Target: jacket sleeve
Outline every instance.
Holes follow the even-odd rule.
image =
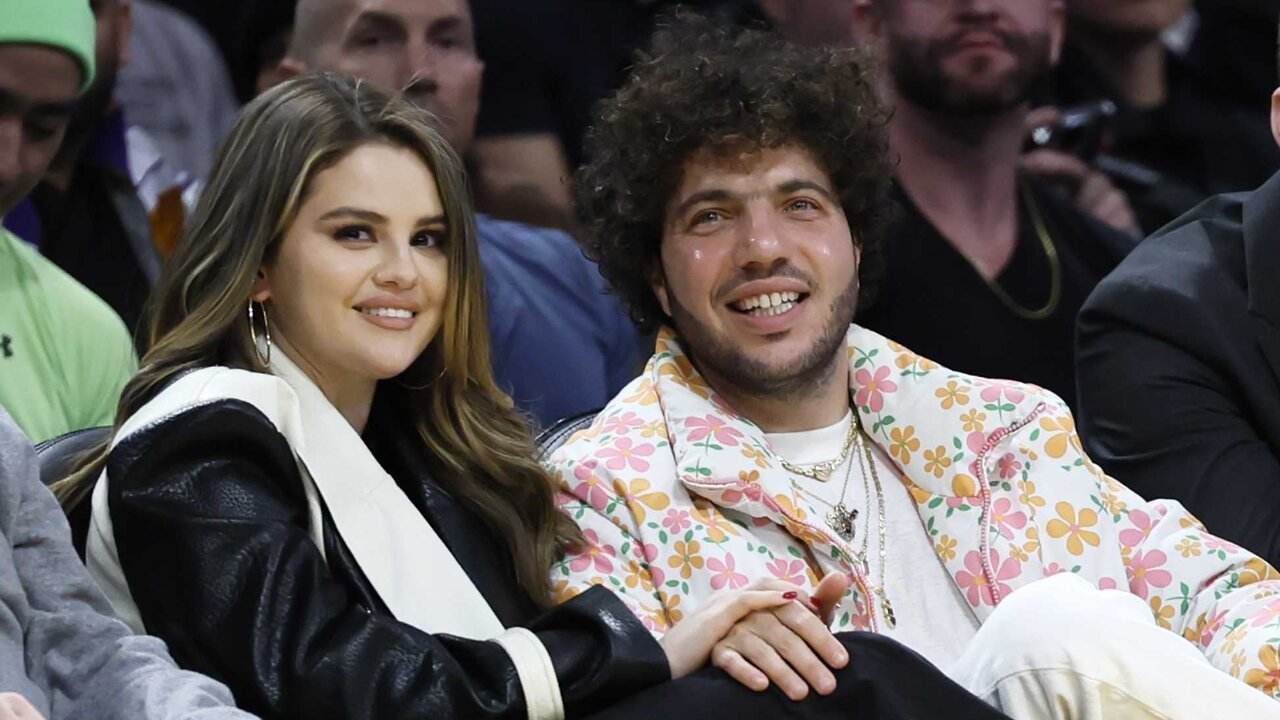
[[[618,494],[605,469],[588,460],[582,463],[564,461],[564,465],[553,470],[562,488],[559,499],[562,509],[570,515],[583,531],[585,542],[565,556],[552,572],[557,598],[571,598],[595,586],[603,586],[612,590],[655,637],[661,637],[674,622],[668,615],[662,600],[663,571],[651,565],[641,535],[640,523],[625,497]],[[558,460],[554,456],[551,461],[554,465]]]
[[[306,505],[296,464],[286,441],[256,409],[242,403],[224,402],[190,411],[132,437],[126,450],[117,449],[108,468],[111,483],[108,499],[120,561],[144,623],[150,631],[167,640],[180,663],[226,681],[242,706],[271,718],[343,719],[454,717],[481,718],[524,718],[526,712],[517,674],[505,651],[497,643],[424,633],[361,604],[330,571],[307,531]],[[663,652],[618,601],[604,591],[586,594],[529,624],[552,658],[568,714],[574,716],[669,677]]]
[[[1081,451],[1076,462],[1088,466],[1098,483],[1091,499],[1098,508],[1100,523],[1115,525],[1103,536],[1114,538],[1123,561],[1130,592],[1147,601],[1157,623],[1195,643],[1214,666],[1280,700],[1280,648],[1275,639],[1280,630],[1280,575],[1265,560],[1234,544],[1214,536],[1176,500],[1148,501],[1104,473]],[[1053,406],[1041,424],[1068,430],[1065,436],[1070,447],[1081,450],[1067,408],[1059,403]]]
[[[136,719],[248,720],[251,716],[235,708],[230,692],[222,685],[198,674],[177,669],[159,639],[134,635],[114,614],[72,548],[67,522],[51,493],[39,482],[36,456],[5,414],[0,410],[0,480],[6,484],[3,495],[18,499],[6,537],[28,611],[24,632],[25,667],[30,680],[44,690],[49,701],[51,720],[71,718]]]
[[[1081,430],[1092,457],[1143,496],[1177,498],[1222,537],[1252,549],[1273,564],[1280,564],[1280,461],[1253,428],[1247,412],[1221,374],[1182,347],[1099,312],[1086,311],[1081,317],[1077,361]]]

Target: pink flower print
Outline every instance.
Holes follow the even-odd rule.
[[[1068,571],[1056,562],[1052,562],[1044,568],[1043,573],[1044,577],[1047,577],[1066,572]]]
[[[593,509],[603,512],[610,502],[610,493],[601,479],[594,471],[598,463],[594,460],[588,460],[574,467],[574,475],[580,484],[572,489],[574,494],[584,499]]]
[[[634,445],[632,440],[626,437],[622,437],[615,440],[612,447],[601,450],[597,453],[600,458],[607,458],[606,467],[611,470],[618,471],[629,467],[636,472],[643,472],[649,469],[650,465],[644,458],[653,454],[654,445],[646,443],[639,445]]]
[[[1021,511],[1012,512],[1013,506],[1009,498],[1000,498],[992,506],[991,522],[1005,538],[1012,539],[1014,530],[1023,528],[1027,522],[1027,515]]]
[[[883,408],[883,394],[891,394],[898,389],[898,384],[888,379],[892,370],[886,366],[882,366],[876,369],[874,375],[865,368],[857,371],[854,378],[855,384],[860,387],[855,396],[855,404],[869,408],[873,412],[879,413]]]
[[[1013,386],[1002,383],[997,383],[986,386],[979,394],[982,400],[988,403],[999,403],[1002,394],[1006,399],[1015,404],[1021,402],[1025,397],[1025,393]]]
[[[1206,534],[1204,538],[1205,546],[1208,550],[1221,550],[1233,554],[1241,551],[1240,547],[1226,540],[1210,535]]]
[[[662,525],[666,530],[673,534],[681,533],[692,525],[689,513],[683,510],[671,509],[663,520]]]
[[[719,417],[715,415],[708,415],[703,418],[693,417],[685,421],[686,426],[692,429],[688,437],[688,442],[697,443],[711,436],[718,442],[726,446],[735,446],[739,444],[737,439],[743,436],[741,432],[729,426]]]
[[[616,550],[611,545],[601,544],[598,534],[593,530],[584,530],[584,536],[587,541],[580,552],[570,562],[570,571],[580,573],[593,566],[596,572],[608,574],[613,572],[613,564],[610,558],[616,556]]]
[[[1006,480],[1011,479],[1017,476],[1023,465],[1012,453],[1007,453],[997,461],[998,471],[1000,478]]]
[[[1131,592],[1143,599],[1148,599],[1149,585],[1158,588],[1167,587],[1172,581],[1172,576],[1170,572],[1161,568],[1167,561],[1167,557],[1163,551],[1157,550],[1146,552],[1138,551],[1128,563],[1126,569]]]
[[[723,562],[716,558],[707,559],[707,568],[716,574],[711,578],[711,585],[714,590],[718,590],[726,588],[735,589],[745,586],[748,581],[747,577],[743,574],[736,572],[736,563],[733,555],[726,555]]]
[[[640,551],[647,565],[650,577],[656,587],[662,587],[665,582],[665,575],[663,570],[655,562],[661,553],[660,548],[654,544],[645,544],[640,546]]]
[[[639,428],[645,424],[634,412],[628,411],[627,412],[608,418],[603,424],[602,428],[603,432],[618,435],[623,435],[627,434],[634,428]]]
[[[1122,546],[1134,548],[1142,544],[1150,534],[1154,527],[1151,518],[1142,510],[1134,509],[1129,513],[1128,518],[1135,527],[1122,530],[1118,536]]]
[[[1104,577],[1099,580],[1097,586],[1100,590],[1112,590],[1118,587],[1116,580],[1110,577]]]
[[[789,560],[785,558],[777,558],[766,566],[769,572],[775,577],[780,580],[800,586],[804,586],[805,574],[805,564],[799,560]]]
[[[1271,623],[1280,617],[1280,598],[1268,602],[1250,624],[1254,627],[1260,627]]]
[[[965,570],[959,571],[956,575],[956,580],[961,589],[966,591],[966,598],[972,606],[977,607],[981,604],[994,605],[994,599],[986,577],[983,571],[980,553],[976,550],[968,552],[964,561]],[[993,549],[990,553],[991,566],[995,569],[995,578],[997,589],[1002,595],[1006,595],[1012,591],[1011,587],[1004,581],[1013,579],[1021,574],[1021,564],[1016,558],[1010,557],[1001,562],[997,551]]]

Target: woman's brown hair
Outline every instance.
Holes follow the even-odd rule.
[[[385,382],[383,390],[400,393],[431,462],[449,488],[508,543],[520,584],[540,606],[552,604],[549,570],[566,548],[581,537],[576,525],[554,506],[554,483],[538,462],[529,429],[492,377],[484,288],[471,203],[461,160],[436,130],[433,116],[402,99],[357,81],[326,75],[296,79],[270,90],[249,104],[219,151],[209,181],[182,242],[165,267],[150,301],[149,348],[120,400],[113,436],[122,423],[185,370],[216,365],[259,371],[246,314],[253,281],[264,262],[273,258],[317,175],[363,144],[385,143],[415,151],[434,174],[447,221],[448,287],[442,327],[421,357],[399,377]],[[83,501],[106,466],[111,440],[94,450],[77,471],[53,487],[67,509]]]

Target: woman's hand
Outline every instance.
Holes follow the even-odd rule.
[[[839,668],[848,663],[848,656],[842,645],[831,633],[826,623],[850,584],[848,577],[840,573],[825,577],[812,597],[779,580],[760,580],[741,590],[718,594],[669,631],[661,641],[671,666],[673,678],[679,678],[702,667],[710,659],[744,685],[758,691],[766,690],[771,680],[794,700],[804,699],[810,686],[825,695],[835,689],[835,680],[828,667]]]
[[[710,660],[744,685],[756,691],[764,691],[772,681],[790,698],[797,701],[804,699],[811,687],[824,696],[836,689],[836,680],[829,668],[841,669],[850,661],[847,652],[831,632],[828,625],[836,607],[851,583],[847,575],[834,573],[823,578],[812,597],[798,596],[791,602],[752,613],[734,625],[726,636],[714,645]]]

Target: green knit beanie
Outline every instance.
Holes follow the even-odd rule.
[[[91,84],[94,76],[96,27],[94,15],[87,0],[0,0],[0,44],[42,44],[67,52],[80,64],[84,72],[82,91]]]

